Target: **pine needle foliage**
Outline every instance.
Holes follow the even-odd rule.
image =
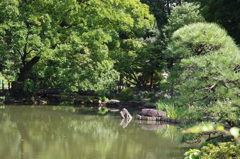
[[[178,82],[175,82],[175,91],[183,105],[187,105],[191,108],[193,112],[197,112],[198,117],[209,116],[216,116],[225,121],[237,121],[240,114],[239,103],[240,105],[240,50],[226,31],[216,24],[212,23],[194,23],[181,28],[173,33],[170,43],[166,52],[166,56],[174,57],[175,59],[174,67],[177,72],[173,73]]]
[[[205,21],[204,17],[200,14],[199,9],[200,5],[196,3],[188,3],[186,2],[181,5],[177,6],[178,7],[173,8],[172,12],[168,17],[168,24],[166,25],[165,26],[163,30],[166,42],[167,41],[171,38],[171,37],[174,32],[185,25],[194,23],[199,22],[203,22]]]

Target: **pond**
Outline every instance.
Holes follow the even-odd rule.
[[[181,136],[181,131],[175,126],[165,125],[161,123],[154,123],[141,122],[134,119],[127,125],[120,125],[121,119],[118,113],[114,114],[100,115],[94,110],[91,111],[85,108],[78,108],[67,106],[0,106],[0,158],[3,159],[178,159],[182,158],[185,151],[190,148],[182,145],[179,141]]]

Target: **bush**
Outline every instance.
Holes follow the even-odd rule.
[[[185,153],[184,156],[185,156],[184,159],[200,159],[201,153],[201,151],[197,149],[191,149]]]
[[[201,152],[202,150],[202,159],[239,159],[240,157],[240,145],[234,145],[234,143],[232,142],[223,142],[225,143],[220,143],[216,146],[212,144],[208,144],[207,146],[202,147]]]
[[[165,54],[175,59],[172,70],[173,70],[170,74],[172,85],[174,85],[174,93],[179,97],[179,101],[182,101],[181,105],[187,105],[192,108],[193,113],[200,114],[200,116],[210,116],[219,117],[223,120],[237,120],[240,113],[238,105],[240,101],[238,94],[240,90],[239,85],[240,69],[239,64],[240,58],[239,53],[239,49],[230,36],[228,36],[226,31],[216,24],[210,23],[194,23],[183,27],[174,32]]]
[[[121,101],[129,101],[134,99],[133,90],[132,88],[124,88],[120,93],[118,99]]]
[[[207,146],[204,146],[200,149],[202,150],[195,149],[191,149],[186,152],[185,151],[184,157],[185,155],[185,159],[222,159],[239,159],[240,157],[240,145],[236,145],[232,142],[224,142],[220,143],[216,146],[212,144],[208,144]]]

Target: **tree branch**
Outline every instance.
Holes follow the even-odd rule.
[[[210,134],[209,137],[206,141],[208,141],[221,137],[223,138],[224,137],[223,134],[213,137],[212,138]]]

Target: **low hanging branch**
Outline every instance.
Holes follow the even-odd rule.
[[[217,136],[211,137],[210,133],[209,136],[209,138],[205,141],[208,141],[216,139],[221,137],[222,138],[225,136],[222,134]]]
[[[195,139],[186,141],[184,142],[188,144],[200,143],[201,141],[201,137],[205,135],[208,135],[208,138],[205,140],[208,141],[222,137],[223,138],[230,137],[227,135],[222,134],[224,133],[220,133],[216,131],[208,131],[210,132],[205,132],[199,133],[199,134]],[[220,135],[214,136],[211,135],[215,135],[218,134]]]
[[[196,89],[194,92],[206,90],[210,91],[214,89],[215,87],[216,89],[217,84],[214,84],[209,87],[205,87],[201,89]]]

